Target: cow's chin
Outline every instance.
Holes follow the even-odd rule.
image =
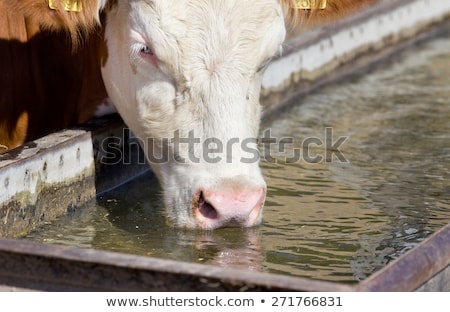
[[[245,228],[257,226],[262,222],[263,208],[266,195],[266,185],[263,179],[259,168],[252,174],[228,176],[224,179],[210,172],[209,176],[192,174],[184,179],[177,178],[173,179],[163,179],[162,184],[165,206],[168,219],[171,225],[182,228],[209,230],[227,227],[238,227]]]

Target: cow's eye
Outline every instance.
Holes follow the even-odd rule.
[[[153,56],[154,54],[152,50],[147,46],[142,46],[140,50],[140,53],[143,54]]]
[[[155,66],[158,66],[158,60],[154,52],[154,50],[147,44],[139,43],[135,45],[134,44],[133,49],[134,51],[138,52],[139,57],[149,62]]]

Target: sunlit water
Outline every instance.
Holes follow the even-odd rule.
[[[119,188],[102,195],[93,203],[31,234],[25,238],[44,242],[107,250],[259,271],[299,276],[331,281],[354,282],[363,279],[416,245],[431,233],[450,222],[450,34],[413,48],[365,73],[337,84],[328,86],[298,100],[282,112],[264,121],[261,130],[271,128],[271,135],[279,139],[293,137],[295,143],[286,145],[285,153],[279,151],[279,145],[272,145],[271,154],[278,162],[263,160],[261,164],[268,184],[268,193],[263,225],[252,229],[224,229],[211,232],[190,231],[171,228],[165,221],[158,183],[149,173]],[[293,156],[293,148],[302,151],[304,158],[286,164],[284,158]],[[303,142],[310,142],[309,149],[301,149]],[[329,147],[345,139],[342,144]]]

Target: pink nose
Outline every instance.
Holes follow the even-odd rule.
[[[263,187],[258,189],[238,191],[240,192],[211,190],[200,190],[195,197],[193,207],[194,211],[194,215],[201,228],[206,229],[213,229],[221,227],[250,227],[260,223],[262,216],[262,209],[264,202],[266,193],[266,189]]]

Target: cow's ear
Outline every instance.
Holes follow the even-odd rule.
[[[79,36],[90,31],[99,25],[99,15],[108,0],[16,0],[14,1],[6,1],[7,5],[12,11],[19,12],[23,15],[27,22],[35,24],[45,29],[54,30],[66,30],[71,36],[73,41],[79,41]]]
[[[335,21],[341,18],[345,15],[352,13],[380,0],[280,0],[285,13],[287,22],[292,25],[305,24],[311,25],[325,23]]]

